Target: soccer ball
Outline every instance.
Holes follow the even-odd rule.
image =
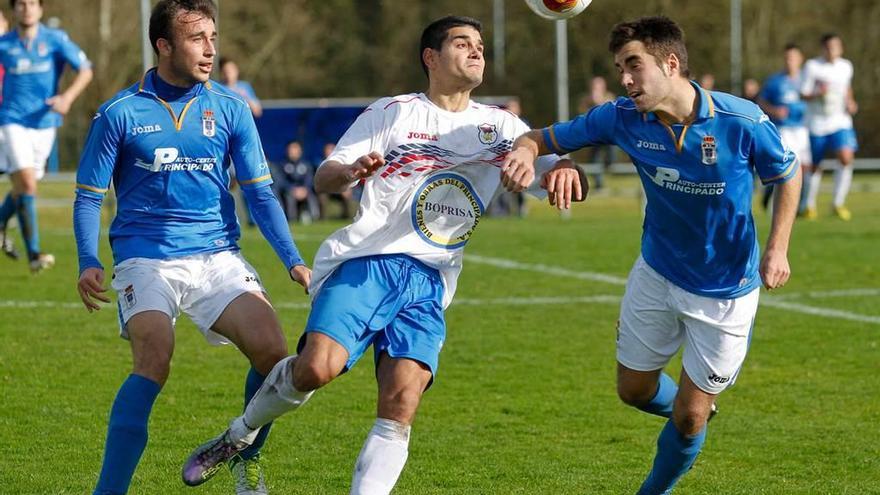
[[[589,6],[592,0],[524,0],[533,12],[542,17],[551,20],[564,20],[575,16],[579,14]]]

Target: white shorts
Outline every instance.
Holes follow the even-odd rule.
[[[215,345],[231,343],[225,338],[210,329],[225,309],[236,297],[246,292],[265,292],[255,269],[236,251],[223,251],[163,260],[140,258],[127,259],[114,267],[112,286],[117,293],[120,329],[122,338],[129,338],[126,326],[128,320],[136,314],[146,311],[160,311],[171,317],[173,326],[181,311],[187,314],[210,343]]]
[[[35,178],[39,180],[44,176],[46,163],[54,145],[57,129],[53,127],[42,129],[27,128],[17,124],[7,124],[0,127],[2,146],[0,150],[0,168],[11,174],[26,168],[34,169]]]
[[[624,297],[622,301],[617,340],[617,361],[625,367],[639,371],[652,371],[662,369],[684,344],[682,359],[683,368],[694,383],[706,393],[717,394],[734,383],[748,351],[752,328],[758,305],[759,289],[734,299],[719,299],[701,296],[685,291],[660,275],[639,256],[629,276]]]
[[[804,126],[800,127],[780,127],[779,130],[782,142],[786,146],[797,155],[802,165],[812,165],[812,156],[808,129]]]

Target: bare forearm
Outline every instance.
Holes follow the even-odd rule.
[[[790,237],[797,211],[802,183],[800,167],[799,166],[796,175],[786,182],[776,185],[773,213],[770,234],[767,241],[766,251],[775,250],[787,252],[789,245]]]
[[[70,85],[64,92],[64,97],[71,103],[76,100],[85,89],[91,81],[93,77],[93,71],[90,67],[79,71]]]
[[[523,148],[528,150],[535,156],[545,155],[551,153],[551,151],[546,145],[544,141],[542,130],[532,130],[518,137],[514,142],[512,150],[515,150],[519,148]]]
[[[314,178],[314,188],[317,193],[340,193],[349,189],[354,179],[351,172],[352,166],[333,161],[329,161],[320,166],[317,171]]]

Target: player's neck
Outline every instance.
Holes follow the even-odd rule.
[[[654,112],[661,120],[669,124],[676,123],[689,123],[695,120],[699,107],[699,101],[700,95],[694,88],[687,79],[683,78],[676,85],[672,93],[666,102],[660,104]]]
[[[452,112],[460,112],[465,110],[469,107],[470,99],[470,90],[456,91],[444,91],[432,85],[425,93],[426,97],[436,106],[444,110]]]
[[[191,88],[197,84],[197,83],[187,79],[176,76],[171,69],[167,65],[160,62],[156,71],[156,75],[165,83],[171,86],[182,89]]]
[[[28,26],[17,25],[16,28],[20,38],[29,40],[33,39],[37,36],[39,28],[39,23],[35,23],[34,25]]]

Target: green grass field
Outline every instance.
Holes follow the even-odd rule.
[[[456,303],[448,311],[448,337],[436,383],[425,397],[413,430],[409,459],[395,494],[633,494],[648,471],[662,420],[626,407],[615,397],[615,325],[623,280],[638,252],[641,215],[633,178],[610,178],[610,192],[595,195],[566,221],[545,206],[534,204],[529,219],[485,219],[470,243]],[[797,223],[790,255],[793,277],[784,290],[762,295],[751,351],[737,385],[718,399],[721,414],[713,421],[704,451],[676,494],[880,494],[880,192],[879,176],[858,175],[850,199],[854,219],[847,224],[828,216],[830,194],[820,195],[820,221]],[[59,257],[57,267],[34,278],[23,263],[0,259],[0,391],[0,494],[90,494],[100,468],[107,416],[117,388],[131,369],[128,345],[118,337],[114,306],[90,315],[78,303],[75,247],[70,220],[71,184],[46,184],[41,217],[43,248]],[[240,409],[246,362],[235,349],[209,347],[187,318],[181,318],[170,380],[156,403],[150,425],[150,441],[131,487],[134,494],[231,494],[231,477],[225,472],[203,488],[185,488],[179,479],[180,464],[194,446],[219,432]],[[350,372],[318,393],[306,407],[278,421],[264,452],[270,490],[277,494],[347,494],[353,464],[374,417],[375,385],[369,356]],[[307,298],[291,283],[266,242],[253,230],[245,232],[242,251],[260,272],[278,308],[292,347],[305,322]],[[341,225],[337,223],[295,228],[303,255],[310,259],[322,238]],[[762,240],[767,234],[769,216],[759,211],[756,215]],[[109,265],[109,247],[102,241],[102,255]]]

